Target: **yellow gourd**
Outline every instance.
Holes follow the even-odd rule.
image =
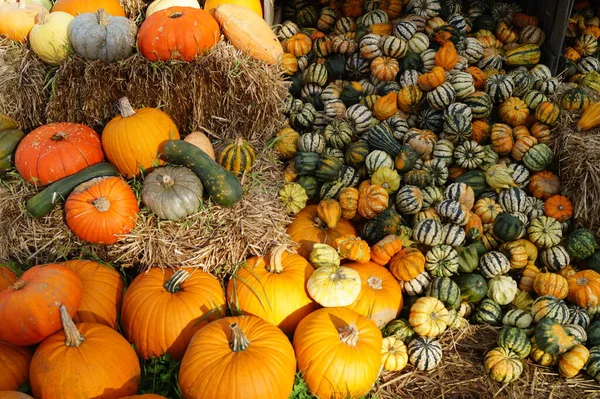
[[[32,29],[29,35],[30,46],[35,53],[46,63],[52,65],[57,65],[69,55],[71,48],[68,36],[68,29],[69,23],[75,18],[70,14],[60,11],[49,13],[44,7],[36,17],[36,24]]]
[[[227,4],[246,7],[251,10],[255,13],[262,18],[263,14],[260,0],[206,0],[203,8],[214,16],[215,10],[217,7],[223,4]]]
[[[600,126],[600,102],[595,102],[590,104],[590,105],[582,114],[580,119],[577,124],[578,130],[588,131],[593,128]]]

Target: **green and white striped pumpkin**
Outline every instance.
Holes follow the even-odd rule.
[[[413,239],[423,244],[431,246],[439,245],[442,241],[442,226],[440,222],[436,220],[432,219],[426,219],[419,222],[414,226],[413,233]]]
[[[442,84],[426,94],[427,101],[431,108],[436,109],[444,109],[454,102],[456,98],[456,93],[450,82],[447,81]]]
[[[434,158],[435,159],[428,160],[424,162],[422,169],[429,173],[432,179],[432,183],[437,186],[443,186],[446,182],[449,176],[449,172],[447,164],[442,160]]]
[[[531,171],[541,171],[547,168],[552,162],[554,154],[550,147],[544,143],[538,143],[533,146],[527,151],[523,157],[522,161],[525,166]]]
[[[529,240],[539,248],[550,248],[559,244],[562,238],[562,228],[560,223],[553,218],[545,216],[540,216],[531,221],[530,225],[527,231]]]
[[[527,199],[528,197],[525,191],[515,187],[511,187],[513,188],[504,189],[500,191],[498,198],[498,202],[505,212],[511,213],[515,213],[519,212],[521,213],[525,212],[527,204]]]
[[[458,247],[464,244],[466,237],[466,233],[462,227],[454,224],[444,224],[442,227],[442,242],[447,245],[454,247]]]
[[[563,269],[570,264],[570,257],[566,249],[562,245],[558,245],[553,247],[545,249],[539,253],[539,258],[543,266],[547,268],[550,272],[557,272]]]
[[[421,191],[418,187],[409,185],[404,185],[400,189],[396,195],[396,204],[398,212],[409,215],[413,215],[417,213],[421,210],[423,202],[423,196]]]
[[[406,282],[401,282],[402,289],[406,295],[411,296],[416,296],[424,293],[427,289],[432,281],[431,277],[427,271],[423,271],[423,272],[413,279]]]
[[[393,35],[406,41],[409,41],[417,31],[417,27],[416,24],[410,21],[398,21],[393,24]]]
[[[401,149],[401,145],[399,141],[393,137],[392,133],[390,129],[386,124],[381,123],[376,125],[369,129],[367,137],[367,141],[370,147],[376,150],[380,150],[384,151],[394,158],[399,153]]]
[[[422,66],[422,70],[425,74],[425,72],[429,72],[436,66],[435,59],[436,51],[432,49],[427,49],[419,54],[420,59],[421,59]]]
[[[429,44],[430,44],[428,36],[424,33],[418,32],[407,42],[408,50],[415,54],[420,54],[429,48]]]
[[[472,114],[473,119],[486,119],[491,115],[492,111],[492,100],[490,96],[485,92],[481,91],[477,91],[464,98],[462,101],[471,108]]]
[[[298,151],[305,152],[313,152],[318,154],[322,154],[326,146],[326,142],[325,137],[321,134],[314,132],[306,133],[301,135],[297,143]]]
[[[343,183],[339,181],[331,181],[323,183],[321,187],[319,194],[319,199],[328,199],[326,198],[336,199],[339,197],[340,193],[345,187]]]
[[[431,248],[426,254],[426,262],[425,266],[427,271],[434,277],[448,277],[454,274],[458,271],[458,254],[451,245],[441,244]],[[443,227],[442,229],[442,240],[443,238]]]
[[[408,354],[410,363],[418,370],[425,371],[429,371],[435,369],[442,359],[442,348],[440,342],[434,339],[425,337],[417,337],[408,344]]]
[[[533,86],[533,82],[528,70],[524,67],[519,67],[510,71],[508,74],[514,81],[514,87],[512,95],[516,97],[521,97],[527,93]]]
[[[465,49],[461,53],[467,60],[470,64],[474,64],[478,62],[482,58],[483,54],[483,46],[478,39],[473,37],[470,37],[465,40]]]
[[[316,63],[312,63],[314,64],[309,65],[307,69],[303,73],[303,80],[305,85],[310,83],[314,83],[319,86],[323,86],[327,83],[328,75],[325,65]]]
[[[347,165],[343,165],[341,169],[339,180],[345,187],[353,187],[357,186],[360,180],[360,176],[357,170],[352,167]]]
[[[340,119],[336,119],[331,122],[324,130],[324,136],[327,143],[331,147],[343,150],[349,145],[352,139],[353,133],[352,127],[349,123],[345,121]]]
[[[445,218],[452,223],[456,224],[460,226],[464,226],[467,222],[468,218],[468,210],[461,204],[457,201],[451,200],[444,200],[438,205],[437,209],[438,213],[441,217]]]
[[[454,154],[457,165],[464,168],[471,169],[475,169],[482,165],[485,157],[485,152],[484,148],[475,141],[471,140],[467,140],[457,147]]]
[[[521,188],[525,187],[529,181],[530,173],[528,169],[524,166],[519,164],[514,163],[509,165],[508,164],[508,168],[513,171],[512,176],[514,182]]]
[[[383,51],[381,47],[382,42],[382,38],[379,34],[371,33],[364,36],[363,37],[360,42],[359,47],[361,53],[364,58],[371,60],[382,55]]]
[[[488,298],[484,298],[480,303],[476,310],[472,320],[477,324],[488,324],[494,326],[499,326],[501,323],[503,315],[502,314],[502,310],[499,304]]]
[[[448,277],[436,277],[431,282],[425,295],[437,298],[439,300],[449,309],[459,309],[461,301],[461,292],[458,284]]]
[[[423,204],[422,209],[425,210],[432,208],[437,208],[438,205],[445,199],[444,192],[441,187],[433,186],[428,186],[422,189],[423,199]]]
[[[431,130],[436,133],[440,133],[443,128],[444,120],[444,109],[434,109],[426,105],[420,112],[418,116],[418,124],[421,129]]]
[[[385,36],[381,42],[381,50],[384,55],[395,58],[401,58],[405,56],[408,49],[408,45],[406,41],[400,38],[393,36]]]
[[[512,96],[513,91],[515,85],[513,79],[508,75],[497,75],[499,74],[490,76],[486,81],[484,88],[487,94],[489,94],[493,102],[497,104],[503,102]]]
[[[569,324],[575,324],[581,326],[587,330],[591,322],[591,318],[589,314],[586,309],[573,304],[568,305],[569,314],[569,318],[567,322]]]
[[[504,316],[502,320],[502,324],[506,326],[510,326],[525,330],[529,329],[533,323],[533,319],[532,315],[528,312],[523,310],[517,309],[510,309]]]
[[[474,93],[476,90],[474,85],[473,78],[471,74],[467,72],[457,72],[449,78],[449,80],[456,93],[456,99],[463,99]]]
[[[409,126],[406,120],[398,116],[392,116],[384,121],[383,124],[387,125],[390,129],[393,137],[397,140],[402,141],[405,134],[409,131]]]
[[[577,66],[577,70],[579,73],[586,74],[592,71],[596,71],[600,70],[600,62],[597,58],[593,57],[589,56],[591,57],[584,57],[578,62]]]
[[[446,165],[450,165],[454,159],[454,149],[455,149],[454,145],[451,141],[444,139],[440,139],[435,143],[432,154],[434,158],[443,161]]]
[[[510,260],[502,253],[498,251],[492,251],[484,254],[480,257],[479,264],[480,269],[483,276],[487,278],[491,278],[507,273],[510,269]]]
[[[369,176],[373,174],[378,168],[385,167],[394,168],[394,162],[391,156],[384,151],[378,150],[374,150],[367,155],[365,162],[366,169]]]
[[[569,318],[569,310],[565,302],[551,295],[545,295],[537,298],[533,303],[531,309],[531,313],[534,319],[534,322],[537,323],[544,318],[550,318],[561,324],[563,324],[567,322]]]
[[[530,90],[523,96],[523,100],[527,105],[530,110],[535,111],[540,104],[549,101],[547,96],[541,92],[537,90]]]
[[[401,87],[412,86],[418,85],[418,79],[420,75],[421,75],[419,71],[413,69],[409,69],[404,71],[399,74],[399,82],[401,86]]]
[[[553,95],[558,87],[559,81],[554,77],[550,78],[540,78],[534,82],[534,89],[538,90],[546,95]]]
[[[354,128],[355,133],[359,135],[367,131],[371,127],[372,115],[371,111],[366,107],[360,104],[356,104],[351,106],[347,109],[345,114],[346,118],[350,120]]]
[[[497,342],[500,347],[513,351],[522,359],[526,358],[529,355],[531,348],[530,340],[525,331],[519,328],[504,326],[499,332]]]

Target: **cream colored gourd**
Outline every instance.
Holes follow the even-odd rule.
[[[199,148],[205,152],[209,157],[215,160],[216,158],[213,146],[209,138],[204,134],[200,132],[192,132],[185,137],[183,140]]]
[[[70,41],[68,35],[68,29],[69,23],[75,18],[70,14],[60,11],[49,13],[44,7],[40,12],[36,18],[36,24],[32,29],[29,35],[30,46],[35,53],[46,63],[52,65],[58,65],[62,60],[66,59],[71,51]]]
[[[283,55],[283,49],[279,41],[267,23],[261,17],[251,10],[242,6],[227,4],[221,4],[215,10],[215,17],[221,27],[224,34],[236,49],[246,53],[256,59],[264,61],[272,65],[278,63]]]
[[[148,7],[146,13],[146,18],[158,11],[164,10],[164,9],[176,6],[183,7],[201,8],[197,0],[154,0]]]
[[[359,296],[361,289],[361,282],[359,274],[355,270],[341,266],[324,266],[315,270],[307,282],[307,289],[309,294],[316,302],[325,307],[343,307],[352,304]]]
[[[0,5],[0,35],[3,35],[14,41],[23,42],[27,40],[29,33],[35,24],[36,15],[44,8],[40,5],[34,4],[29,4],[24,0],[19,0],[19,3]]]

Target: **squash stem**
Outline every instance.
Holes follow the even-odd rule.
[[[174,179],[170,176],[165,174],[165,175],[162,176],[162,180],[161,184],[164,186],[169,187],[173,186],[175,183]]]
[[[267,271],[271,273],[277,273],[277,274],[281,273],[285,270],[282,265],[282,258],[283,254],[286,250],[286,247],[284,245],[280,245],[273,250],[270,256],[269,264],[267,266]]]
[[[118,100],[118,107],[121,114],[122,118],[132,117],[135,113],[135,111],[131,105],[127,97],[123,97]]]
[[[28,284],[24,281],[19,279],[9,288],[15,291],[17,291],[23,289]]]
[[[52,141],[61,141],[67,138],[67,134],[64,132],[60,131],[53,135],[51,138]]]
[[[164,285],[164,287],[168,292],[173,294],[178,292],[182,290],[181,284],[184,282],[190,277],[190,273],[184,269],[180,269],[173,274],[167,281]]]
[[[110,201],[104,197],[100,197],[93,201],[92,204],[99,212],[107,212],[110,208]]]
[[[353,323],[351,323],[346,326],[338,329],[340,339],[343,343],[353,347],[355,347],[358,341],[359,336],[358,335],[358,331],[356,325]]]
[[[381,290],[383,286],[383,280],[380,278],[376,276],[369,276],[367,280],[367,284],[372,288],[377,290]]]
[[[232,340],[230,343],[230,347],[233,352],[238,352],[246,350],[250,346],[250,342],[240,327],[237,323],[233,323],[229,326],[232,331]]]
[[[27,7],[27,1],[25,0],[19,0],[18,3],[18,8],[21,9],[26,9]]]
[[[64,304],[61,304],[60,309],[59,307],[61,321],[66,337],[65,342],[66,347],[78,347],[85,341],[85,337],[80,333],[75,324],[71,318]]]
[[[38,14],[37,17],[37,25],[42,25],[46,23],[47,22],[48,10],[47,12],[46,8],[42,8]]]
[[[108,26],[110,23],[110,18],[109,16],[103,8],[100,8],[97,13],[97,16],[98,24],[102,26]]]

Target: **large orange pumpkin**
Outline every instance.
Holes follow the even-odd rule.
[[[46,185],[78,172],[88,166],[105,160],[98,134],[92,129],[82,124],[70,123],[64,123],[55,123],[42,126],[29,133],[19,144],[14,156],[15,166],[22,177],[33,185]]]
[[[347,307],[364,316],[369,318],[375,322],[379,328],[383,328],[388,322],[396,318],[402,308],[403,302],[401,288],[394,276],[384,267],[372,262],[368,262],[363,264],[355,262],[345,264],[343,265],[358,272],[361,280],[361,291],[356,301]]]
[[[352,310],[344,308],[322,308],[312,313],[303,319],[298,326],[294,335],[293,344],[298,360],[298,367],[310,391],[317,396],[323,398],[337,398],[358,397],[367,394],[376,380],[379,373],[381,359],[382,335],[374,322]]]
[[[19,0],[17,3],[9,4],[0,3],[0,36],[5,36],[15,41],[24,42],[27,40],[29,33],[36,23],[35,19],[37,15],[43,8],[41,5],[35,4],[29,4],[29,2],[25,0]]]
[[[344,218],[340,219],[335,229],[329,229],[323,221],[318,218],[317,205],[309,205],[300,211],[287,229],[287,232],[295,242],[299,243],[298,254],[308,259],[315,243],[325,243],[334,247],[335,240],[340,237],[346,235],[356,235],[356,230],[350,222]]]
[[[148,272],[138,275],[130,285],[124,296],[121,317],[121,324],[125,338],[134,344],[139,355],[145,359],[155,356],[159,357],[166,353],[175,359],[181,359],[194,333],[212,321],[224,315],[226,306],[224,292],[218,280],[209,274],[198,269],[190,270],[181,269],[175,272],[171,269],[152,268]]]
[[[120,398],[121,399],[168,399],[163,396],[158,395],[154,394],[140,394],[142,395],[138,395],[128,396]]]
[[[41,341],[61,328],[59,310],[58,306],[63,303],[71,316],[75,314],[81,302],[82,292],[81,282],[75,273],[59,264],[48,264],[35,266],[26,271],[17,281],[14,285],[0,293],[0,339],[19,346],[31,345]]]
[[[152,61],[167,61],[173,59],[181,59],[187,61],[191,61],[206,50],[214,46],[220,40],[220,30],[217,22],[206,10],[189,7],[180,7],[174,6],[154,13],[145,20],[140,27],[138,35],[138,49],[145,58]]]
[[[141,378],[140,364],[136,353],[125,339],[112,328],[96,323],[82,323],[75,325],[63,305],[60,305],[60,313],[63,330],[57,332],[43,341],[37,349],[31,362],[30,373],[31,387],[35,398],[52,399],[63,399],[73,397],[74,393],[83,398],[111,399],[136,394]]]
[[[112,244],[118,241],[120,235],[129,233],[135,225],[139,208],[135,195],[125,181],[118,177],[102,177],[90,180],[77,186],[68,197],[64,206],[66,223],[76,236],[85,241],[98,244]]]
[[[7,390],[15,390],[20,388],[23,384],[28,382],[29,378],[29,369],[30,363],[33,353],[29,348],[16,346],[4,341],[0,341],[0,370],[3,370],[0,374],[0,391]],[[4,398],[1,393],[0,398]]]
[[[74,16],[84,13],[95,13],[102,8],[111,16],[125,16],[124,10],[118,0],[57,0],[52,9],[52,12],[61,11],[66,12]]]
[[[82,283],[82,296],[81,303],[76,314],[73,318],[74,322],[90,322],[103,324],[115,329],[117,320],[117,316],[121,306],[124,288],[124,283],[119,273],[111,266],[88,260],[71,260],[63,263],[79,277]]]
[[[283,332],[291,336],[300,320],[320,306],[310,298],[306,290],[306,282],[314,271],[312,265],[301,256],[287,252],[284,247],[279,247],[268,256],[264,257],[259,256],[250,258],[229,281],[227,287],[227,299],[230,306],[239,309],[245,314],[256,316],[281,328]]]
[[[155,108],[146,108],[134,110],[126,97],[119,99],[120,115],[115,117],[107,124],[102,133],[102,145],[110,162],[118,168],[119,172],[129,179],[144,171],[148,171],[164,162],[158,158],[165,143],[169,140],[178,140],[180,136],[177,127],[167,114]]]
[[[0,391],[0,397],[3,399],[35,399],[30,396],[24,393],[17,391]]]
[[[568,294],[567,298],[570,302],[582,307],[597,306],[600,302],[600,274],[593,270],[588,269],[576,273],[567,278],[568,284]]]
[[[0,292],[7,288],[11,286],[16,282],[18,277],[16,273],[7,265],[0,265]]]
[[[257,317],[251,316],[229,317],[212,322],[194,335],[182,361],[178,381],[184,397],[188,399],[219,399],[252,398],[287,399],[291,395],[296,369],[296,361],[293,348],[288,339],[281,330]]]

